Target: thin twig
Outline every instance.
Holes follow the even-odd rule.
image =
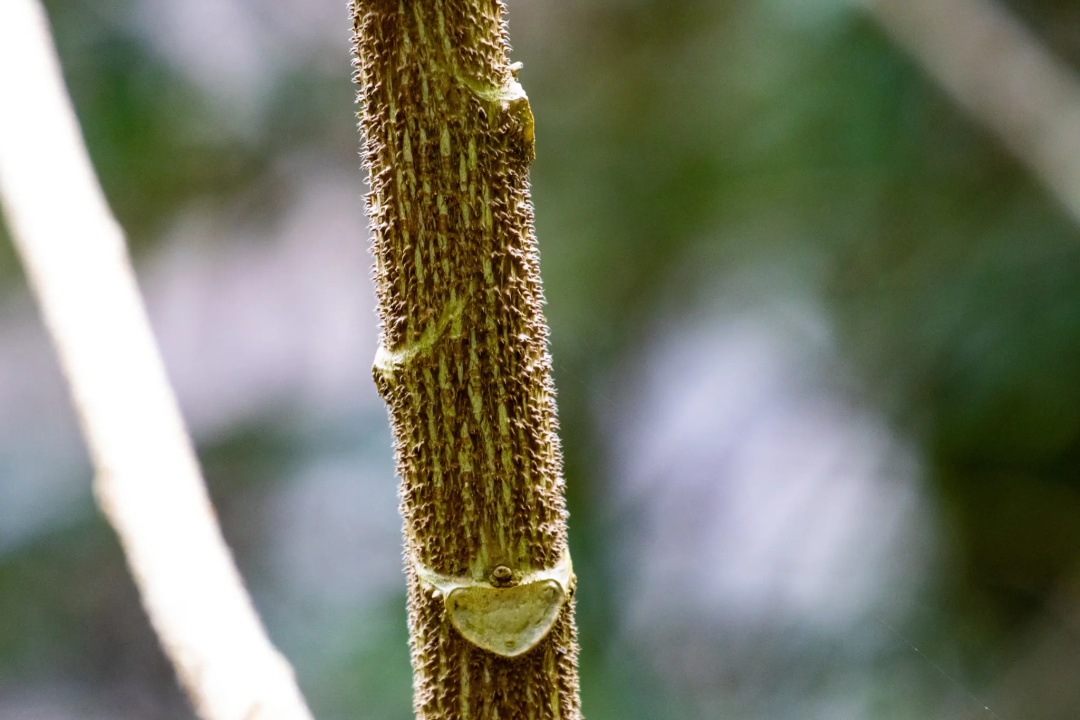
[[[975,119],[996,134],[1065,206],[1075,220],[1080,224],[1080,84],[1070,69],[1050,54],[1036,37],[995,0],[852,0],[868,10],[890,36],[907,50]]]
[[[119,536],[148,615],[198,713],[207,720],[306,720],[311,717],[287,662],[271,645],[223,540],[146,315],[118,223],[113,218],[94,173],[66,90],[45,14],[38,0],[1,0],[0,13],[0,201],[65,372],[97,474],[95,488],[99,502]]]

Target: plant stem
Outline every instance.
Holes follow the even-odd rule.
[[[533,121],[528,101],[508,62],[503,5],[496,0],[354,0],[355,48],[365,154],[371,189],[368,200],[382,332],[373,375],[388,408],[394,433],[407,561],[409,617],[417,717],[430,718],[580,718],[571,579],[558,586],[566,596],[552,628],[528,652],[512,657],[486,650],[462,636],[451,616],[446,589],[423,578],[452,577],[480,598],[495,597],[500,584],[529,588],[528,578],[550,571],[568,557],[561,459],[528,182],[528,166],[533,157]],[[507,630],[492,610],[471,614],[484,637]],[[523,589],[496,602],[505,611],[512,597],[521,613],[540,596]]]
[[[0,161],[0,202],[63,368],[96,473],[94,491],[105,515],[117,533],[146,612],[198,715],[205,720],[312,720],[290,666],[269,640],[224,542],[143,305],[120,227],[112,215],[93,170],[63,79],[43,7],[37,0],[0,0]]]

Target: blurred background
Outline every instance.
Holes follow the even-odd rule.
[[[510,33],[538,126],[533,188],[561,419],[578,592],[583,706],[590,720],[672,718],[835,720],[930,718],[1055,720],[1080,717],[1080,230],[1038,173],[1027,169],[982,119],[945,93],[875,17],[843,0],[508,0]],[[71,93],[106,194],[130,238],[150,312],[226,534],[274,640],[292,661],[317,718],[404,720],[413,717],[396,487],[386,414],[369,377],[377,334],[350,68],[350,22],[345,0],[51,0],[46,2]],[[0,240],[0,720],[192,718],[144,617],[114,535],[92,505],[89,465],[56,363],[6,236]],[[969,8],[1005,10],[1069,79],[1080,66],[1080,6],[1068,0],[976,1]]]

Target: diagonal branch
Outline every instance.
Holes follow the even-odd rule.
[[[65,372],[97,474],[95,492],[103,510],[119,536],[148,615],[198,713],[207,720],[308,720],[310,716],[287,661],[271,645],[222,537],[147,318],[128,257],[121,228],[113,218],[94,173],[65,87],[45,14],[38,0],[1,0],[0,13],[0,201]]]
[[[880,25],[928,71],[975,119],[996,134],[1063,204],[1076,222],[1080,223],[1080,84],[1073,73],[1046,50],[1037,38],[994,0],[852,0],[867,9]]]

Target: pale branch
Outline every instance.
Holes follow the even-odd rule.
[[[1024,165],[1060,200],[1075,221],[1080,223],[1080,83],[1069,68],[1050,54],[1036,36],[995,0],[851,0],[862,7],[980,123],[996,134]]]
[[[374,370],[375,381],[390,410],[401,489],[416,716],[429,720],[576,720],[580,717],[573,601],[575,581],[569,560],[561,458],[528,181],[528,167],[534,156],[533,118],[527,97],[515,75],[520,66],[508,63],[503,4],[497,0],[353,0],[359,95],[371,192],[368,197],[382,333]]]
[[[67,93],[44,11],[38,0],[1,0],[0,15],[0,202],[64,370],[96,472],[95,493],[104,513],[117,532],[149,618],[198,713],[207,720],[309,720],[310,716],[287,661],[271,645],[222,537],[145,312],[119,226],[112,215],[94,173]]]

